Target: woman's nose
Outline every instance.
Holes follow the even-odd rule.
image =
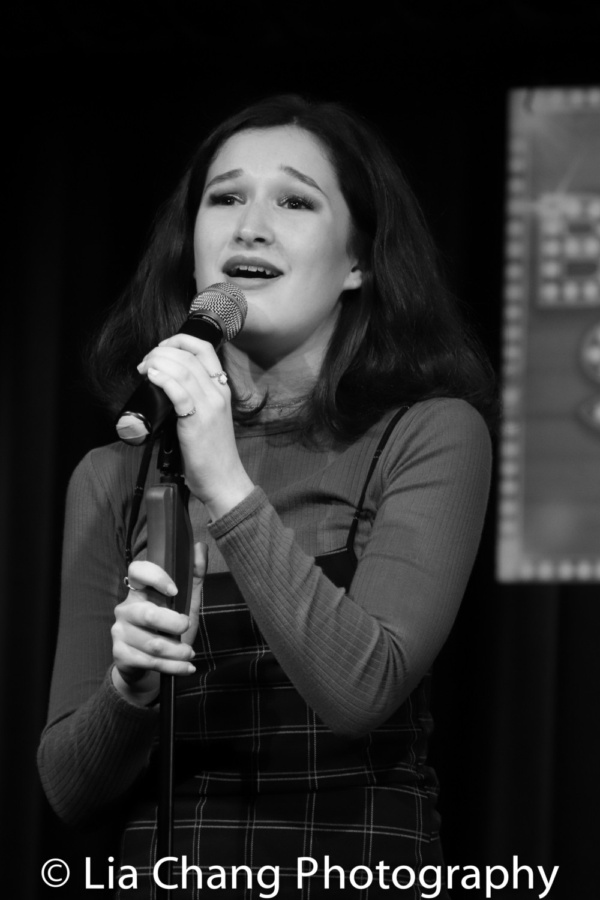
[[[246,244],[261,243],[271,243],[274,239],[273,229],[268,212],[261,203],[249,203],[241,208],[241,212],[237,224],[235,238],[238,241]]]

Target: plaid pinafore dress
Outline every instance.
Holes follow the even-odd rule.
[[[333,734],[302,699],[267,646],[231,575],[222,572],[206,577],[194,663],[196,674],[177,680],[174,804],[175,809],[173,889],[168,894],[175,898],[223,898],[309,900],[335,896],[365,900],[420,897],[418,871],[423,865],[443,865],[436,810],[437,779],[425,762],[430,723],[426,678],[389,720],[361,739],[347,739]],[[117,892],[118,898],[155,898],[156,887],[152,870],[156,860],[156,770],[152,761],[131,806],[123,838],[121,864],[136,867],[138,890]],[[372,459],[345,547],[314,560],[337,586],[349,588],[357,563],[353,543],[367,488],[381,451],[405,407],[392,417]],[[197,866],[187,872],[184,884],[182,867]],[[233,879],[233,867],[241,867]]]

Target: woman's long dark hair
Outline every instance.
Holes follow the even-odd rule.
[[[161,340],[176,332],[186,317],[193,294],[193,229],[209,166],[224,143],[241,130],[295,125],[315,136],[328,154],[353,221],[353,250],[359,256],[363,273],[362,288],[345,293],[338,321],[325,356],[320,378],[298,419],[306,436],[328,433],[344,439],[357,437],[391,408],[431,397],[458,397],[469,401],[493,424],[496,405],[493,376],[486,359],[441,280],[435,250],[416,201],[390,151],[371,126],[341,104],[309,101],[294,94],[267,98],[237,113],[215,129],[197,150],[181,182],[160,213],[149,246],[131,282],[102,329],[89,356],[93,388],[117,412],[137,381],[136,363]],[[234,412],[243,415],[234,395]]]

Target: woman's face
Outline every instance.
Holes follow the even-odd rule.
[[[199,291],[216,282],[227,281],[240,286],[248,302],[248,320],[234,344],[247,352],[279,358],[299,350],[325,349],[337,319],[342,291],[360,287],[361,275],[357,260],[350,250],[351,218],[334,170],[317,139],[296,125],[243,131],[231,137],[219,151],[209,169],[195,225],[194,237],[195,279]]]

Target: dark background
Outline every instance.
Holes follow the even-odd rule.
[[[308,2],[208,6],[202,2],[94,2],[4,5],[1,35],[4,256],[0,321],[3,411],[0,444],[1,724],[0,808],[4,829],[2,882],[10,898],[45,898],[38,873],[43,860],[56,856],[70,861],[74,883],[53,896],[80,898],[84,856],[102,859],[112,850],[101,833],[73,833],[61,825],[48,808],[36,778],[35,751],[44,721],[56,630],[63,503],[69,473],[88,448],[114,439],[111,425],[84,390],[81,347],[130,276],[156,210],[174,186],[193,147],[212,125],[246,102],[271,92],[294,91],[345,101],[374,121],[395,147],[439,243],[452,287],[465,303],[495,364],[499,358],[507,90],[513,87],[600,84],[600,4],[593,2],[371,2],[356,6]],[[437,726],[432,752],[442,783],[441,805],[447,862],[459,866],[509,864],[561,866],[551,900],[598,897],[598,761],[600,757],[598,632],[600,609],[597,586],[499,586],[494,579],[494,496],[480,554],[455,630],[435,668],[434,704]],[[522,888],[492,896],[535,898],[543,887],[531,892]],[[466,898],[484,897],[484,890],[464,892]]]

